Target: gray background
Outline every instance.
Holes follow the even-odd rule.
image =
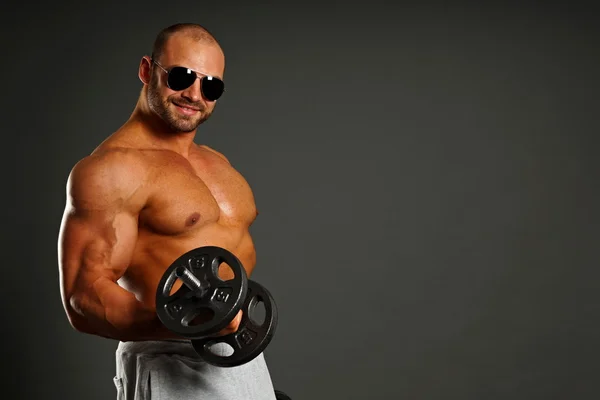
[[[453,6],[429,3],[329,5],[210,2],[159,2],[103,6],[18,3],[3,6],[2,121],[5,182],[3,243],[3,365],[3,391],[15,391],[11,398],[114,399],[114,341],[81,334],[70,329],[60,302],[56,242],[65,199],[65,183],[70,167],[125,121],[132,110],[141,87],[137,66],[161,28],[180,21],[200,22],[214,32],[227,54],[227,91],[211,119],[199,129],[198,140],[224,152],[252,186],[261,214],[252,229],[258,252],[258,265],[254,278],[269,288],[277,300],[281,318],[277,334],[266,353],[275,385],[299,399],[588,399],[600,396],[597,380],[598,340],[598,208],[598,13],[578,6]]]

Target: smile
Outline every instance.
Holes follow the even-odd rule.
[[[182,106],[175,104],[176,108],[182,113],[186,115],[193,115],[199,112],[199,110],[194,108],[183,106]]]

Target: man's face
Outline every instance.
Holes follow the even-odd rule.
[[[180,91],[174,91],[167,86],[167,73],[153,62],[151,66],[151,77],[147,90],[147,99],[150,109],[163,119],[173,132],[190,132],[195,130],[198,126],[209,118],[217,102],[207,100],[201,93],[201,79],[196,79],[192,86]],[[197,71],[200,78],[205,74],[223,79],[224,67],[224,55],[218,46],[204,43],[182,35],[175,34],[168,40],[158,63],[167,70],[175,66],[181,66]]]

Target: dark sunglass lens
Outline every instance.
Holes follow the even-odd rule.
[[[171,89],[176,91],[183,90],[191,86],[194,82],[196,78],[196,74],[192,71],[186,68],[182,67],[173,67],[169,73],[168,80],[168,84]]]
[[[210,101],[214,101],[218,99],[223,93],[224,89],[224,82],[218,78],[212,77],[207,76],[202,78],[202,92],[205,98]]]

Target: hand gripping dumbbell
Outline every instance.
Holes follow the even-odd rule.
[[[234,254],[220,247],[207,246],[194,249],[182,255],[169,266],[159,282],[156,294],[156,312],[162,323],[173,332],[183,337],[190,339],[195,350],[207,363],[223,367],[233,367],[249,362],[264,351],[274,335],[278,320],[275,302],[268,290],[256,282],[249,280],[241,262]],[[242,309],[242,319],[236,332],[222,336],[215,336],[230,323]],[[233,353],[226,355],[219,355],[210,350],[217,343],[226,343],[233,349]],[[222,280],[219,276],[219,266],[225,262],[234,274],[233,280]],[[259,322],[252,318],[254,308],[260,302],[264,303],[265,313],[264,320]],[[171,293],[175,285],[180,279],[183,283],[175,292]]]

